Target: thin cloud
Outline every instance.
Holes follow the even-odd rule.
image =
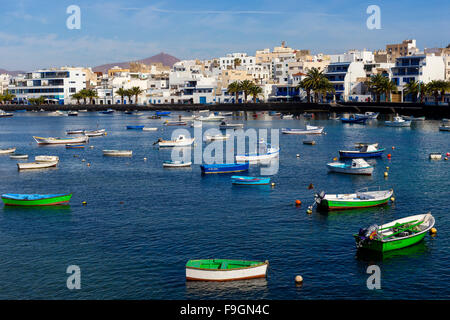
[[[242,15],[248,14],[251,15],[275,15],[288,14],[288,12],[272,11],[245,10],[239,11],[217,10],[171,10],[156,8],[154,7],[146,8],[145,9],[150,10],[155,12],[173,14],[210,14],[217,15],[221,14]],[[134,11],[145,10],[143,8],[131,7],[121,8],[121,10],[125,10]]]

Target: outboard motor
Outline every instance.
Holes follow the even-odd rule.
[[[325,192],[323,191],[322,190],[319,194],[315,194],[315,200],[317,204],[320,204],[321,202],[325,196]]]

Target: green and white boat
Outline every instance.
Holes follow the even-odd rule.
[[[315,194],[315,203],[319,210],[331,211],[334,210],[342,210],[364,208],[384,205],[388,203],[393,194],[393,189],[387,190],[380,190],[370,191],[368,187],[351,194],[327,194],[323,191],[319,194]]]
[[[380,226],[374,225],[364,229],[360,229],[359,233],[354,235],[356,243],[356,247],[359,249],[364,249],[382,253],[411,246],[423,240],[426,234],[435,225],[435,220],[430,212],[426,214],[412,216],[400,219],[394,221]]]
[[[2,194],[1,198],[5,206],[43,206],[64,205],[68,204],[73,194],[50,194],[46,195],[38,194]]]
[[[256,261],[221,259],[204,259],[200,260],[189,260],[186,265],[186,280],[194,281],[227,281],[251,279],[258,278],[262,278],[266,277],[268,261],[262,262]]]

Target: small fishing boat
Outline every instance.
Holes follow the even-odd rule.
[[[160,116],[158,117],[164,116],[168,116],[172,113],[169,111],[156,111],[156,116]]]
[[[411,121],[409,120],[405,120],[401,117],[399,116],[395,116],[393,121],[385,121],[385,125],[387,126],[396,127],[407,127],[411,126]]]
[[[62,112],[58,110],[57,110],[53,112],[51,112],[50,111],[49,116],[60,116],[64,115],[64,112]]]
[[[255,161],[268,160],[279,156],[280,148],[273,147],[272,148],[270,144],[265,143],[264,141],[260,141],[259,144],[259,152],[257,153],[248,153],[240,155],[236,155],[236,162],[251,162]]]
[[[65,147],[66,145],[66,149],[80,149],[85,147],[85,145],[83,144],[66,144]]]
[[[438,153],[430,153],[429,156],[430,160],[441,160],[442,158],[442,154]]]
[[[9,156],[11,157],[9,158],[14,159],[28,159],[28,155],[26,154],[13,154]]]
[[[313,140],[306,140],[302,142],[304,143],[302,144],[309,145],[314,145],[317,143]]]
[[[72,138],[56,138],[50,137],[46,138],[34,136],[33,137],[35,140],[39,145],[54,144],[61,144],[82,143],[86,143],[90,140],[88,136],[83,136]]]
[[[86,129],[75,129],[71,130],[67,130],[66,133],[67,135],[78,134],[83,134],[85,130]]]
[[[301,135],[318,134],[322,134],[324,129],[324,127],[320,127],[307,125],[306,128],[307,129],[296,129],[282,128],[282,133],[285,134],[294,134]]]
[[[233,116],[233,112],[219,112],[218,115],[223,116]]]
[[[342,123],[352,123],[361,124],[365,124],[368,119],[368,117],[364,116],[359,117],[354,115],[352,115],[348,118],[345,118],[341,117],[340,119]]]
[[[282,116],[281,114],[281,119],[293,119],[293,116],[295,115],[291,114],[283,114]]]
[[[2,194],[2,200],[5,206],[41,206],[60,205],[64,205],[68,204],[73,194],[50,194],[46,195],[36,194]]]
[[[186,280],[191,281],[225,281],[242,280],[258,278],[265,278],[266,276],[269,263],[268,261],[263,262],[257,261],[236,260],[224,259],[205,259],[201,260],[189,260],[186,265]]]
[[[266,185],[270,183],[271,178],[269,177],[256,177],[238,176],[233,176],[231,177],[232,181],[232,184],[239,185]]]
[[[200,167],[203,175],[204,174],[212,174],[231,173],[247,171],[249,168],[249,163],[233,163],[231,164],[209,164],[201,165]]]
[[[142,125],[130,125],[126,127],[128,131],[129,130],[144,130],[142,129],[146,126]]]
[[[363,146],[358,150],[349,151],[341,150],[339,152],[341,158],[362,158],[377,157],[381,157],[382,155],[385,150],[385,148],[379,148],[374,144],[369,144],[371,145],[367,145]]]
[[[110,114],[114,113],[114,110],[112,109],[109,109],[101,111],[98,113],[103,114]]]
[[[183,126],[187,125],[187,122],[183,121],[166,121],[164,124],[167,126]]]
[[[374,167],[370,165],[363,159],[352,159],[352,163],[350,164],[343,163],[339,162],[328,163],[327,166],[330,172],[334,172],[347,174],[370,175],[372,175],[374,168]]]
[[[201,116],[196,118],[196,120],[206,122],[216,122],[221,121],[226,117],[212,114],[209,114],[209,115],[205,117],[206,116]]]
[[[146,118],[150,119],[161,119],[161,116],[153,115]]]
[[[44,156],[35,156],[35,161],[38,162],[59,162],[59,157],[57,156],[48,156],[42,155]]]
[[[450,125],[443,125],[439,127],[439,131],[450,131]]]
[[[211,111],[209,109],[206,109],[202,110],[198,110],[198,113],[208,113]]]
[[[362,118],[367,117],[367,119],[373,120],[378,118],[379,114],[378,112],[366,112],[363,114],[356,114],[354,115],[358,118]]]
[[[219,126],[219,129],[223,130],[230,129],[236,129],[243,128],[244,126],[244,124],[240,123],[233,123],[233,124],[222,121]]]
[[[326,194],[323,191],[319,194],[315,194],[315,203],[318,207],[319,210],[323,210],[327,211],[353,209],[371,207],[384,205],[388,203],[393,194],[393,189],[381,191],[381,190],[369,191],[369,188],[365,188],[352,194]]]
[[[206,135],[205,138],[206,141],[225,140],[227,140],[230,136],[230,134],[223,135],[219,134],[217,135]]]
[[[21,163],[17,163],[18,169],[19,170],[23,170],[42,169],[47,168],[56,167],[59,161],[43,161],[45,162],[41,162]]]
[[[373,145],[376,148],[378,148],[379,144],[377,143],[373,143],[357,142],[359,143],[355,143],[355,148],[360,149],[369,145]]]
[[[130,150],[104,150],[102,151],[104,156],[112,156],[123,157],[127,157],[132,156],[132,151]]]
[[[177,139],[173,140],[163,140],[160,138],[157,142],[160,148],[161,147],[171,147],[184,146],[188,146],[192,145],[195,139],[196,138],[185,138],[187,137],[183,135],[179,135],[179,136]]]
[[[5,149],[0,149],[0,154],[7,154],[14,153],[16,150],[16,148],[7,148]]]
[[[13,115],[13,113],[8,113],[3,110],[0,110],[0,118],[7,117],[12,117]]]
[[[85,113],[89,112],[88,111],[87,109],[81,109],[83,110],[78,110],[78,112]]]
[[[185,167],[190,167],[192,164],[192,162],[178,161],[164,161],[163,166],[164,167],[172,168]]]
[[[133,111],[127,110],[123,112],[126,114],[133,114]]]
[[[404,120],[411,121],[424,121],[426,120],[425,116],[420,117],[408,116],[401,116]]]
[[[145,127],[141,130],[146,131],[157,131],[158,129],[159,128],[151,127]]]
[[[87,137],[96,137],[106,135],[106,130],[104,129],[101,129],[97,130],[85,130],[83,134]]]
[[[355,239],[357,249],[362,249],[374,251],[382,253],[411,246],[418,243],[423,240],[426,234],[435,225],[435,220],[429,211],[428,213],[424,214],[411,216],[396,220],[386,224],[379,226],[375,224],[367,228],[360,229],[359,233],[353,235]]]
[[[78,112],[76,111],[69,111],[68,114],[68,116],[78,116]]]

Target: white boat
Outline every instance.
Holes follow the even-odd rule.
[[[233,112],[219,112],[219,115],[222,116],[232,116],[233,114]]]
[[[228,129],[236,129],[243,128],[244,126],[244,124],[240,123],[228,123],[224,121],[223,120],[219,126],[219,129],[225,130]]]
[[[190,167],[192,164],[192,162],[176,161],[166,161],[163,163],[163,167],[168,167],[172,168],[179,167]]]
[[[429,156],[430,159],[433,160],[441,160],[442,158],[442,154],[438,153],[430,153]]]
[[[105,129],[101,129],[99,130],[94,130],[90,131],[86,130],[83,132],[85,136],[90,137],[94,137],[106,135],[106,131]]]
[[[439,127],[440,132],[441,131],[450,131],[450,125],[445,125],[445,124]]]
[[[8,113],[3,110],[0,110],[0,118],[5,117],[12,117],[13,115],[13,113]]]
[[[64,115],[64,112],[58,111],[60,110],[56,110],[56,111],[49,113],[49,116],[60,116]]]
[[[85,130],[86,129],[74,129],[72,130],[68,130],[67,129],[66,134],[70,135],[73,134],[83,134]]]
[[[17,163],[18,169],[19,170],[39,169],[54,167],[56,167],[58,163],[58,161],[54,161],[52,162],[40,162],[22,163]]]
[[[251,153],[239,155],[236,155],[236,162],[245,162],[247,161],[252,162],[257,161],[266,160],[278,157],[280,150],[280,148],[271,147],[271,146],[263,141],[259,141],[259,152],[257,153]]]
[[[8,148],[6,149],[0,149],[0,154],[7,154],[14,153],[16,150],[16,148]]]
[[[146,131],[157,131],[158,129],[159,128],[151,127],[145,127],[141,130]]]
[[[59,161],[59,157],[57,156],[35,156],[35,162],[57,162]]]
[[[196,118],[196,120],[206,122],[216,122],[221,121],[226,117],[217,115],[217,116],[213,114],[209,114],[209,115],[205,117],[206,116],[201,116]]]
[[[124,156],[129,157],[127,156],[132,156],[132,151],[130,150],[103,150],[103,155],[106,156]]]
[[[208,113],[211,111],[209,110],[200,110],[197,112],[202,113]]]
[[[269,262],[250,261],[221,259],[210,259],[208,260],[190,260],[186,265],[186,280],[193,281],[227,281],[251,279],[258,278],[262,278],[266,277]]]
[[[403,116],[401,117],[405,120],[414,121],[425,121],[426,117],[425,119],[425,116],[420,117],[408,116]]]
[[[195,116],[193,115],[189,116],[181,116],[178,118],[180,122],[181,121],[185,121],[194,120]]]
[[[78,116],[78,112],[76,111],[69,111],[67,115],[70,116]]]
[[[13,154],[9,157],[12,159],[28,159],[28,155],[26,154]]]
[[[285,134],[295,134],[299,135],[318,134],[322,134],[324,129],[324,127],[320,127],[307,125],[306,128],[307,129],[296,129],[282,128],[282,133]]]
[[[205,138],[206,141],[223,140],[227,140],[230,136],[230,134],[223,135],[219,134],[217,135],[206,135]]]
[[[85,113],[89,111],[86,109],[82,109],[84,110],[80,110],[77,112]]]
[[[363,159],[358,158],[356,159],[352,159],[352,161],[351,165],[346,163],[338,162],[328,163],[327,166],[330,172],[335,172],[349,174],[368,175],[372,175],[374,168],[374,167],[370,165]]]
[[[378,112],[366,112],[363,114],[355,114],[356,117],[367,117],[369,119],[373,119],[371,120],[378,119],[376,118],[380,115],[379,114]]]
[[[171,147],[184,146],[188,146],[192,145],[195,139],[196,138],[187,138],[183,135],[179,135],[179,137],[175,140],[162,140],[161,137],[158,141],[159,148],[160,147]]]
[[[292,119],[293,118],[293,114],[285,114],[287,115],[282,115],[281,118],[284,119]]]
[[[72,138],[56,138],[50,137],[46,138],[34,136],[33,137],[37,143],[41,145],[48,144],[66,144],[81,143],[85,143],[89,141],[89,137],[87,136],[83,136]]]
[[[387,126],[396,127],[408,127],[411,125],[411,121],[409,120],[405,120],[401,117],[399,116],[395,116],[393,121],[385,121],[385,125]]]

